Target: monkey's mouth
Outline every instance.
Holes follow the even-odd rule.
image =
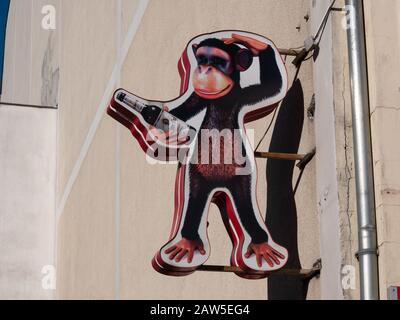
[[[220,96],[230,91],[232,86],[231,84],[228,84],[225,88],[219,91],[216,91],[212,92],[208,90],[204,90],[197,88],[195,91],[202,95],[213,97],[211,96]]]

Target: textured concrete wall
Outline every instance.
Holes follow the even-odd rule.
[[[57,114],[55,110],[36,109],[17,106],[13,107],[0,105],[0,244],[0,299],[45,299],[54,297],[54,290],[43,290],[42,283],[43,276],[42,271],[43,266],[54,265],[55,198],[56,164]],[[57,7],[58,1],[26,0],[11,0],[6,41],[6,51],[2,101],[26,104],[56,104],[58,84],[57,78],[58,70],[57,31],[42,29],[41,22],[43,17],[41,10],[43,5],[51,4]]]
[[[333,67],[333,81],[335,124],[337,176],[337,180],[339,191],[338,195],[339,205],[340,237],[341,261],[341,273],[342,279],[345,285],[342,289],[344,299],[360,299],[359,291],[358,262],[355,256],[358,249],[358,238],[355,183],[352,117],[350,90],[350,83],[348,59],[347,38],[347,31],[344,25],[345,14],[336,12],[332,14],[333,31],[332,35],[333,43],[332,57]],[[337,2],[337,7],[343,7],[345,3],[344,0]],[[354,277],[354,283],[350,280],[346,281],[346,276]]]
[[[340,172],[338,165],[338,159],[342,153],[341,149],[337,154],[336,146],[340,141],[336,142],[337,122],[337,111],[334,107],[337,96],[334,90],[333,79],[334,70],[337,66],[333,64],[334,46],[332,35],[334,25],[330,17],[321,38],[319,53],[314,65],[314,78],[316,109],[315,113],[316,131],[315,129],[317,151],[316,162],[317,200],[320,219],[321,255],[323,267],[321,274],[321,295],[323,299],[342,299],[341,276],[341,257],[340,238],[339,195],[343,192],[338,183],[338,176]],[[331,1],[312,1],[312,8],[313,36],[317,31]]]
[[[317,162],[317,175],[318,203],[321,215],[321,249],[324,265],[321,280],[322,298],[345,299],[359,299],[360,295],[359,272],[359,266],[355,255],[358,249],[358,238],[355,183],[350,88],[347,41],[347,32],[344,12],[332,12],[321,42],[321,51],[314,67],[315,75],[315,88],[317,99],[317,129],[316,134],[318,151]],[[321,2],[313,1],[320,10],[320,17],[315,22],[319,24],[330,1]],[[345,0],[336,1],[335,7],[344,7]]]
[[[86,0],[75,6],[69,1],[61,1],[61,27],[62,49],[60,63],[60,93],[58,185],[58,257],[57,262],[58,298],[199,298],[266,299],[266,281],[245,281],[231,274],[199,273],[183,278],[171,278],[160,275],[152,270],[150,263],[152,256],[167,239],[173,212],[173,188],[176,168],[172,165],[149,165],[135,140],[129,133],[104,114],[103,95],[111,88],[119,85],[142,96],[155,99],[172,99],[179,94],[179,78],[176,66],[181,53],[188,40],[198,34],[220,29],[242,29],[260,33],[273,39],[280,48],[298,47],[309,32],[309,27],[303,17],[309,12],[309,1],[288,0],[282,1],[239,1],[233,0],[215,1],[151,0],[124,61],[123,42],[135,26],[130,24],[143,8],[143,2],[99,0]],[[298,207],[300,254],[304,267],[308,269],[319,256],[318,220],[315,202],[314,167],[312,163],[307,170],[297,196]],[[228,263],[231,246],[216,208],[211,208],[209,237],[213,247],[210,264],[224,264]],[[300,75],[304,87],[306,103],[312,99],[312,63],[303,65]],[[314,124],[306,119],[301,152],[307,152],[314,147]],[[259,199],[261,211],[265,213],[265,161],[259,161]],[[260,138],[271,118],[254,123],[250,127],[256,129],[256,141]],[[319,298],[319,285],[317,280],[311,282],[309,298]],[[295,71],[288,62],[290,79]],[[269,135],[261,149],[268,149]],[[123,70],[119,76],[119,64]]]
[[[400,83],[396,71],[400,68],[399,59],[400,20],[399,15],[400,5],[399,1],[365,0],[365,11],[367,52],[371,110],[371,118],[375,182],[378,236],[380,291],[381,299],[387,299],[387,288],[392,285],[399,285],[400,277],[398,265],[400,256],[398,231],[399,221],[399,155],[399,147],[395,137],[399,126]],[[335,11],[332,15],[332,29],[327,28],[325,37],[332,37],[332,43],[330,54],[332,74],[327,76],[325,71],[329,63],[320,64],[316,63],[315,70],[320,70],[320,77],[315,79],[317,96],[322,94],[321,87],[333,92],[333,101],[325,96],[317,104],[317,110],[324,108],[331,107],[334,113],[334,125],[335,139],[329,141],[336,146],[327,145],[327,136],[316,133],[324,147],[330,148],[336,170],[336,179],[324,179],[317,169],[317,181],[321,178],[324,184],[336,183],[337,197],[333,194],[339,210],[340,242],[340,251],[341,267],[355,268],[355,288],[342,288],[344,299],[359,299],[360,295],[359,289],[358,262],[355,256],[358,249],[358,238],[353,147],[351,106],[346,31],[343,23],[344,15]],[[344,1],[337,1],[336,7],[344,7]],[[324,297],[324,279],[322,275],[321,288]],[[329,249],[320,248],[326,254],[330,254]],[[346,272],[342,276],[348,274],[349,269],[340,269]],[[321,227],[321,236],[324,237],[324,231]],[[332,241],[332,237],[328,237],[327,241]],[[351,284],[345,280],[345,284]]]

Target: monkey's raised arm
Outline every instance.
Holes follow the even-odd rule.
[[[270,45],[267,49],[260,51],[259,55],[260,73],[260,83],[242,89],[241,100],[241,106],[249,107],[249,111],[253,111],[271,106],[271,112],[275,107],[277,102],[279,102],[284,96],[280,97],[282,92],[286,90],[287,83],[285,83],[286,79],[278,65],[278,59],[281,57],[277,57],[274,49]],[[268,114],[267,112],[264,116]]]

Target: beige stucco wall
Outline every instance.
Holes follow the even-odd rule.
[[[150,262],[153,255],[167,239],[173,212],[173,188],[176,168],[172,165],[149,165],[133,136],[105,115],[93,132],[93,140],[89,139],[91,126],[119,55],[118,44],[123,42],[138,5],[130,1],[81,1],[79,7],[66,0],[61,3],[61,27],[62,51],[61,56],[58,167],[58,225],[57,294],[59,298],[155,298],[266,299],[266,281],[247,281],[230,274],[199,273],[183,278],[172,278],[160,275],[151,268]],[[308,11],[309,1],[288,0],[284,1],[213,1],[153,0],[149,3],[116,83],[142,96],[155,99],[172,99],[178,95],[179,79],[176,64],[184,47],[189,39],[198,34],[220,29],[241,29],[260,33],[273,39],[280,48],[298,47],[308,33],[308,26],[304,18]],[[315,204],[314,167],[312,163],[307,170],[297,196],[299,223],[300,257],[305,268],[310,268],[319,255],[318,219]],[[213,249],[210,264],[224,264],[228,263],[231,246],[217,210],[213,207],[210,214],[210,239]],[[312,63],[303,65],[300,75],[304,87],[306,104],[312,99]],[[301,152],[307,152],[314,147],[313,124],[306,117]],[[262,211],[266,210],[265,161],[259,161],[259,200]],[[266,128],[267,119],[256,122],[250,126],[256,129],[256,142]],[[309,298],[319,298],[318,280],[311,281]],[[289,63],[289,77],[293,78],[294,70]],[[268,149],[269,136],[262,148]],[[80,166],[76,166],[78,159],[83,160]],[[82,152],[87,146],[87,153]]]
[[[58,226],[57,231],[57,281],[58,296],[62,298],[114,298],[115,247],[114,220],[115,187],[114,182],[114,158],[115,124],[107,117],[103,116],[82,166],[65,203],[62,201],[66,194],[66,185],[71,182],[71,174],[78,158],[110,77],[117,56],[116,3],[111,1],[90,1],[75,2],[61,1],[60,19],[61,23],[61,47],[60,66],[63,71],[60,75],[60,92],[58,162],[57,206],[63,205],[62,213],[57,209]]]
[[[400,124],[400,80],[397,72],[400,68],[400,2],[395,0],[381,1],[366,0],[365,5],[367,41],[367,49],[371,110],[372,139],[373,145],[377,215],[379,256],[380,293],[382,299],[386,299],[388,286],[400,286],[400,272],[398,266],[400,262],[400,237],[398,232],[400,225],[400,146],[398,142],[398,135]]]
[[[60,102],[59,117],[59,136],[58,153],[60,157],[58,168],[58,204],[72,170],[99,104],[115,63],[117,51],[117,42],[116,2],[107,0],[88,0],[79,2],[61,1],[58,13],[60,33],[60,66],[63,70],[60,74],[60,91],[59,98]]]

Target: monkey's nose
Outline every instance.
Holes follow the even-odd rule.
[[[212,69],[211,66],[207,65],[202,65],[198,67],[200,68],[199,69],[200,73],[208,74],[211,70]]]

